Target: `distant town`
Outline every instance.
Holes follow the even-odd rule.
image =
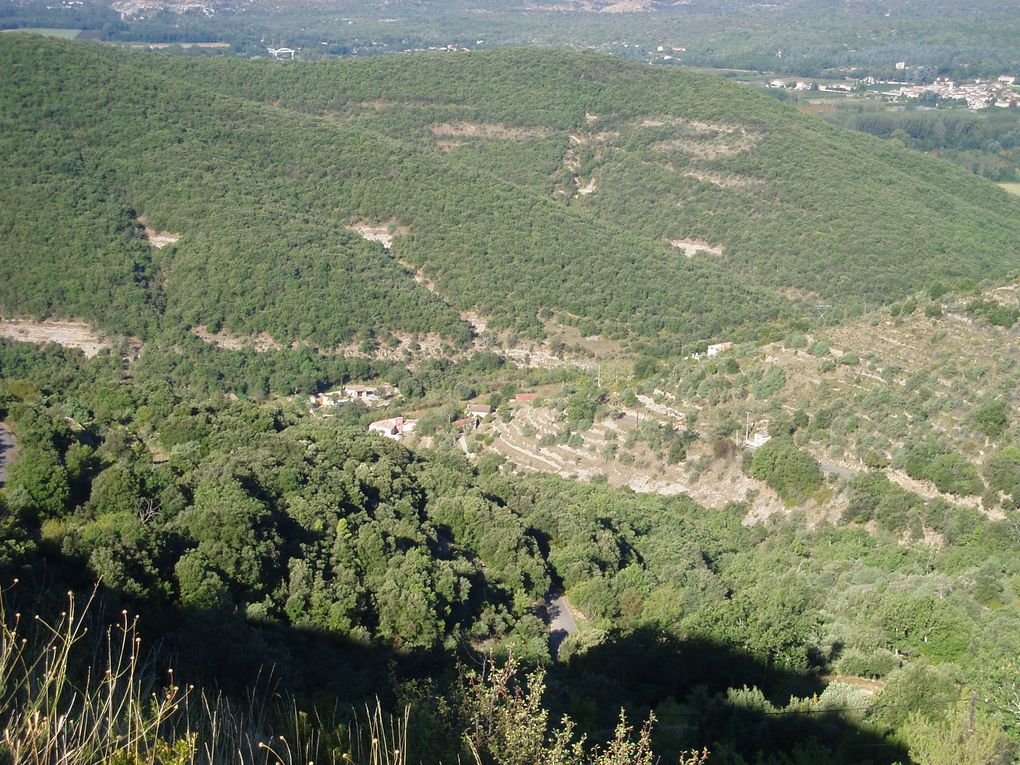
[[[995,79],[978,79],[959,83],[945,77],[939,77],[934,82],[921,84],[900,80],[882,80],[871,76],[860,79],[848,79],[844,82],[823,84],[797,79],[774,79],[762,84],[767,88],[779,88],[796,91],[812,91],[834,93],[850,93],[863,89],[878,93],[895,102],[931,101],[933,105],[944,102],[955,102],[972,110],[977,110],[991,107],[1006,108],[1018,108],[1020,104],[1020,89],[1017,85],[1017,77],[1010,75],[1002,75]],[[905,69],[902,61],[895,66],[901,71]]]

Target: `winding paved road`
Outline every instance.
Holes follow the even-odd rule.
[[[565,597],[561,592],[551,591],[546,597],[546,612],[550,635],[550,653],[555,661],[560,646],[567,636],[576,632],[578,628]]]
[[[7,467],[13,458],[15,452],[16,444],[13,434],[4,423],[0,422],[0,485],[4,484],[6,480]]]

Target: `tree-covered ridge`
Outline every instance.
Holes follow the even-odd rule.
[[[854,303],[897,299],[930,279],[993,278],[1016,270],[1019,204],[997,189],[940,162],[828,126],[768,98],[713,78],[641,68],[603,57],[546,51],[403,57],[290,66],[225,59],[196,62],[11,37],[3,40],[4,61],[14,76],[5,83],[8,195],[6,312],[89,314],[114,329],[150,334],[154,328],[201,325],[248,336],[266,331],[283,345],[298,340],[325,347],[388,332],[436,332],[464,343],[469,330],[456,311],[475,308],[496,327],[540,332],[539,311],[554,309],[591,332],[706,338],[794,315],[820,300]],[[110,253],[109,284],[81,293],[59,276],[84,271],[98,245]],[[345,228],[356,221],[394,222],[407,229],[388,254]],[[144,213],[155,228],[183,234],[173,247],[151,254],[131,220]],[[707,241],[724,255],[685,257],[670,241]],[[62,193],[73,180],[106,204],[81,207]],[[415,283],[398,259],[425,270],[439,294]],[[129,322],[102,306],[137,304]]]

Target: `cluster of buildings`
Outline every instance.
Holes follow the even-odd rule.
[[[951,99],[966,102],[968,108],[975,110],[993,106],[1001,108],[1017,108],[1020,103],[1020,95],[1015,88],[1016,77],[1003,75],[995,80],[977,80],[965,83],[957,83],[947,78],[938,78],[934,83],[925,85],[902,85],[895,94],[900,98],[905,99],[923,98],[928,94],[935,94],[941,99]]]
[[[981,109],[993,106],[1003,108],[1017,108],[1020,103],[1020,91],[1017,87],[1017,77],[1004,75],[992,80],[977,80],[960,84],[943,77],[930,84],[910,84],[901,80],[883,80],[870,76],[860,80],[848,80],[844,83],[828,84],[810,83],[806,81],[777,79],[764,83],[765,87],[798,91],[815,91],[831,93],[851,93],[859,86],[889,86],[881,91],[887,96],[900,100],[920,99],[933,94],[939,98],[965,102],[970,109]],[[906,62],[897,62],[896,70],[906,70]]]
[[[414,432],[417,425],[417,421],[400,416],[372,422],[368,427],[370,433],[374,432],[395,440],[399,440],[404,435]]]
[[[698,353],[694,353],[689,357],[695,360],[703,358],[709,358],[717,356],[734,346],[732,341],[728,341],[715,344],[709,345],[704,354]]]
[[[310,407],[310,411],[317,411],[325,417],[330,417],[329,409],[349,403],[360,402],[370,407],[387,405],[394,397],[399,395],[399,391],[388,385],[378,385],[349,384],[338,390],[319,393],[309,396],[308,402]]]
[[[388,406],[400,392],[395,388],[386,384],[374,385],[351,383],[341,389],[319,393],[309,396],[308,401],[311,413],[316,413],[325,418],[330,418],[335,415],[331,410],[336,407],[359,402],[369,407]],[[368,427],[369,432],[376,433],[397,440],[415,431],[417,426],[417,420],[407,418],[402,415],[371,422]],[[467,404],[464,409],[463,416],[452,423],[459,430],[473,430],[494,413],[493,407],[485,404]],[[515,400],[522,401],[533,401],[537,394],[518,394]]]
[[[488,418],[493,414],[493,410],[491,406],[480,404],[469,405],[465,408],[464,417],[454,420],[453,426],[459,430],[470,430],[475,429],[480,425],[482,421]]]

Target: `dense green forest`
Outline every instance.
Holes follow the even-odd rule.
[[[928,280],[992,279],[1016,272],[1020,202],[961,169],[831,126],[766,97],[715,78],[641,68],[600,56],[528,51],[367,59],[296,66],[226,59],[198,60],[128,53],[7,34],[0,42],[7,77],[1,87],[4,194],[0,302],[5,315],[81,317],[107,330],[148,339],[196,326],[248,337],[264,332],[284,347],[295,342],[322,348],[383,340],[392,333],[438,333],[455,347],[469,342],[472,330],[457,312],[474,308],[495,327],[540,335],[549,310],[584,332],[655,338],[665,352],[679,335],[704,340],[727,332],[756,337],[763,325],[809,315],[820,300],[840,303],[844,309],[900,298]],[[397,227],[390,252],[347,229],[360,221]],[[155,229],[181,235],[174,245],[154,251],[143,237],[141,217]],[[668,242],[705,242],[723,255],[686,257]],[[435,290],[411,278],[410,266],[424,271]]]
[[[664,757],[708,746],[712,762],[1008,762],[1016,734],[1017,537],[1013,518],[992,522],[975,510],[914,497],[891,499],[880,481],[854,481],[844,524],[807,526],[795,515],[766,527],[743,525],[744,507],[709,511],[688,499],[641,495],[551,478],[504,475],[493,460],[470,466],[459,452],[416,452],[358,429],[356,413],[333,421],[312,420],[286,399],[262,403],[205,397],[182,373],[172,379],[137,368],[129,379],[108,353],[86,363],[77,353],[0,342],[3,414],[20,441],[4,490],[2,568],[22,582],[4,595],[23,611],[59,606],[44,594],[104,582],[96,626],[125,608],[142,613],[138,628],[148,644],[159,637],[148,666],[173,665],[178,677],[240,694],[271,665],[276,689],[325,725],[344,709],[378,696],[387,709],[411,704],[408,762],[454,762],[479,691],[461,680],[455,662],[515,656],[519,667],[548,664],[541,704],[555,715],[565,713],[596,742],[612,739],[621,704],[633,722],[654,713],[653,748]],[[540,606],[552,585],[562,587],[590,623],[563,643],[553,664]],[[893,503],[946,538],[940,547],[861,525],[874,507]],[[974,734],[965,733],[970,694],[978,698]],[[524,708],[517,721],[538,720],[539,707]],[[493,752],[490,762],[518,762]]]

